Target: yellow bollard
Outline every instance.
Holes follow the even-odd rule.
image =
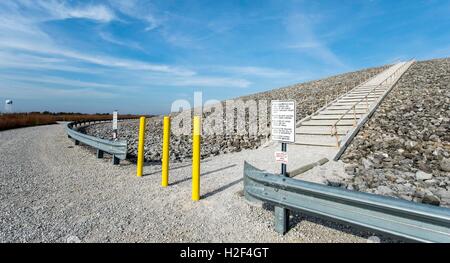
[[[144,154],[145,134],[146,118],[141,116],[140,121],[139,135],[138,150],[137,170],[137,176],[140,177],[143,175]]]
[[[192,161],[192,200],[197,202],[200,198],[200,151],[201,129],[201,120],[199,116],[195,116],[193,120],[193,143],[192,150],[193,148]]]
[[[161,183],[162,187],[167,187],[168,185],[169,169],[169,155],[170,135],[170,117],[165,115],[164,119],[164,123],[163,127],[164,131],[163,132],[163,141],[162,162],[162,181]]]

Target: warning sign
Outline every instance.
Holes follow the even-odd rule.
[[[295,137],[296,115],[296,106],[295,101],[272,101],[271,106],[271,136],[273,141],[275,141],[291,143],[295,142]]]
[[[276,151],[275,154],[275,160],[277,163],[281,163],[286,164],[288,163],[288,156],[287,152],[280,151]]]

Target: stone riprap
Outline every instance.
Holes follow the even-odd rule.
[[[350,176],[342,182],[342,186],[360,191],[376,193],[429,204],[445,206],[450,206],[450,79],[450,59],[441,59],[414,63],[382,103],[376,112],[355,138],[341,159],[346,163],[345,170]]]
[[[258,101],[265,100],[268,102],[267,106],[270,107],[270,100],[278,100],[285,99],[296,100],[297,104],[297,121],[311,114],[332,100],[343,94],[348,90],[376,75],[387,67],[378,67],[344,74],[331,77],[324,79],[259,93],[242,97],[235,99],[244,101],[253,100]],[[254,149],[259,147],[267,141],[268,134],[260,134],[256,135],[231,133],[226,135],[207,135],[202,137],[201,156],[203,158],[225,153],[241,151],[243,149]],[[162,142],[162,117],[153,117],[148,120],[146,130],[145,157],[146,161],[153,162],[160,162],[161,158]],[[191,145],[192,141],[190,136],[176,136],[172,134],[170,148],[170,157],[171,161],[183,161],[192,156]],[[129,141],[129,157],[133,160],[137,154],[138,134],[138,121],[128,121],[119,124],[119,138]],[[111,139],[112,135],[111,124],[98,124],[85,127],[81,131],[94,136],[102,138]],[[248,122],[248,112],[246,112],[246,117],[239,120]],[[268,116],[267,127],[270,125],[270,116]],[[234,123],[237,128],[238,124]]]

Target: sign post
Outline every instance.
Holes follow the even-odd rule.
[[[118,127],[118,112],[116,109],[113,113],[113,139],[116,140],[118,139],[118,133],[117,135]]]
[[[287,143],[295,143],[296,114],[296,106],[295,101],[272,101],[271,106],[271,136],[273,141],[281,142],[281,152],[275,152],[275,161],[281,163],[281,176],[287,177],[287,166],[288,160],[287,147]],[[289,210],[283,207],[275,206],[275,228],[278,233],[285,234],[287,231],[289,223]]]

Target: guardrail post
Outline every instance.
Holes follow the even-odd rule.
[[[81,143],[77,140],[74,141],[75,145],[79,145]]]
[[[139,135],[138,150],[137,170],[137,176],[140,177],[143,175],[144,154],[145,137],[145,134],[146,118],[141,116],[140,121]]]
[[[120,159],[118,158],[114,155],[112,157],[112,161],[113,165],[119,165],[120,163]]]
[[[194,116],[193,123],[193,141],[192,168],[192,201],[196,201],[200,200],[200,151],[201,129],[201,121],[200,116]]]
[[[164,117],[163,126],[163,130],[164,128],[163,135],[163,143],[162,164],[162,180],[161,184],[163,188],[168,186],[169,176],[169,155],[170,135],[170,119],[169,115]]]
[[[104,152],[101,150],[97,149],[97,157],[98,159],[102,159],[104,156]]]
[[[276,232],[283,235],[286,233],[287,233],[289,225],[289,210],[283,207],[275,206],[274,212],[275,216],[275,228]]]

